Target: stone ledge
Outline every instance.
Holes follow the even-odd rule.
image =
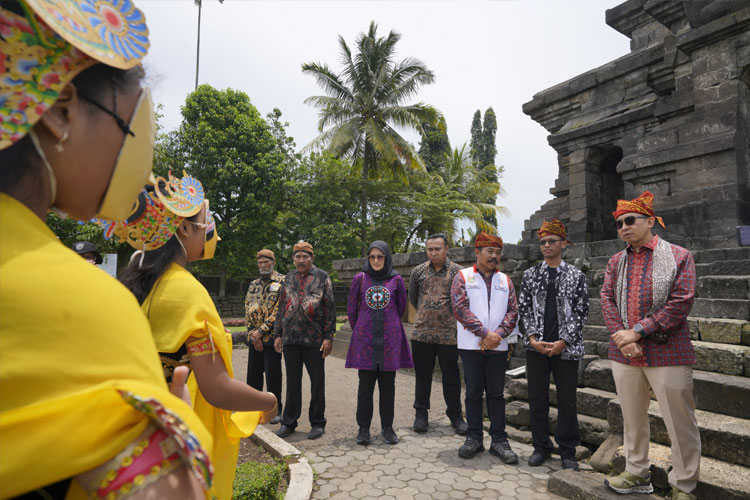
[[[287,490],[284,499],[287,500],[307,500],[311,498],[313,487],[313,471],[308,461],[297,448],[277,436],[270,430],[263,426],[259,425],[250,437],[251,441],[267,450],[273,456],[286,462],[289,467],[289,478]]]
[[[699,481],[695,493],[698,498],[730,500],[740,500],[750,498],[750,468],[725,462],[703,456],[701,460]],[[652,484],[656,487],[665,489],[670,488],[668,481],[668,472],[671,465],[671,450],[666,446],[650,442],[649,447],[649,457],[651,461],[651,472]],[[617,472],[624,470],[625,462],[622,446],[619,446],[611,463]]]
[[[604,485],[604,480],[608,477],[600,473],[566,470],[561,470],[551,474],[547,488],[549,492],[568,498],[579,500],[621,500],[623,496],[616,493]],[[628,500],[664,500],[660,497],[655,495],[639,494],[627,494]]]

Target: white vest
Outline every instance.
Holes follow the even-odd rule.
[[[471,311],[481,322],[486,329],[491,332],[496,331],[506,315],[508,305],[509,289],[507,276],[501,272],[494,272],[491,285],[492,290],[488,307],[487,287],[481,274],[475,271],[473,266],[461,270],[465,283],[465,287]],[[459,321],[457,327],[457,343],[459,349],[474,350],[480,350],[480,344],[481,338],[470,331],[465,329]],[[494,350],[501,351],[508,351],[508,341],[504,338]]]

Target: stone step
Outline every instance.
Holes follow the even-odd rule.
[[[583,329],[582,334],[584,340],[589,340],[603,342],[608,342],[610,335],[608,330],[606,326],[599,326],[588,324],[586,324]]]
[[[607,477],[603,474],[591,471],[586,471],[560,470],[551,474],[547,484],[547,488],[550,493],[556,494],[565,498],[579,500],[622,500],[623,496],[617,493],[605,486],[604,481]],[[663,500],[663,498],[653,494],[649,495],[645,494],[630,494],[626,496],[628,500]]]
[[[696,297],[701,298],[734,299],[750,299],[750,276],[718,276],[711,275],[698,277],[696,288]]]
[[[750,468],[703,456],[701,460],[699,481],[696,489],[693,493],[700,499],[744,500],[750,498]],[[649,457],[651,461],[651,479],[654,487],[665,489],[671,488],[668,482],[668,472],[671,465],[671,452],[670,447],[651,442],[649,446]],[[612,464],[614,468],[618,473],[623,471],[625,467],[625,459],[621,446],[615,454]]]
[[[609,427],[607,420],[579,414],[578,419],[581,442],[592,445],[599,445],[606,439]],[[528,401],[515,400],[517,401],[511,401],[506,404],[506,421],[512,425],[530,428],[530,417]],[[550,407],[550,430],[553,435],[556,429],[557,415],[557,408]]]
[[[694,396],[696,408],[743,419],[750,419],[750,378],[729,375],[697,370],[693,370]],[[616,391],[609,360],[595,360],[587,364],[581,376],[584,387],[614,394]]]
[[[577,409],[579,415],[585,415],[602,419],[607,419],[607,409],[609,401],[617,396],[613,393],[592,388],[583,387],[585,388],[578,388],[576,393]],[[525,377],[512,380],[506,384],[507,390],[511,397],[523,400],[528,400],[528,381]],[[557,407],[556,386],[552,382],[549,391],[551,405]]]
[[[750,345],[750,322],[742,320],[711,318],[688,317],[688,320],[691,333],[691,339],[708,342],[721,343],[740,345]]]
[[[737,247],[735,248],[724,248],[701,250],[693,253],[694,259],[697,264],[711,263],[725,261],[729,261],[750,260],[750,247]]]
[[[697,277],[720,275],[750,275],[750,259],[743,259],[741,260],[724,260],[707,263],[695,264]]]
[[[736,345],[711,342],[705,342],[693,340],[692,342],[696,357],[695,370],[738,376],[750,377],[750,346]],[[585,351],[587,355],[595,355],[603,359],[608,359],[609,341],[584,340]]]
[[[690,313],[693,316],[707,318],[722,318],[744,320],[750,320],[750,300],[746,299],[713,299],[699,298],[695,299],[693,307]]]
[[[702,455],[712,457],[723,461],[745,466],[750,466],[750,420],[733,417],[701,410],[695,410],[702,443],[701,451]],[[651,441],[669,446],[670,440],[664,422],[659,411],[658,402],[651,401],[648,412],[649,416]],[[607,422],[611,433],[620,433],[623,429],[621,407],[617,398],[609,402]]]

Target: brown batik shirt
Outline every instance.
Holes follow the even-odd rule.
[[[441,271],[436,271],[430,261],[421,264],[413,269],[409,282],[408,297],[417,312],[412,335],[412,340],[421,342],[446,345],[457,345],[457,328],[451,301],[451,285],[455,276],[462,269],[459,265],[447,259]]]
[[[277,313],[279,296],[285,276],[273,270],[270,276],[257,278],[250,283],[245,299],[246,323],[248,331],[257,330],[262,334],[262,342],[265,347],[273,344],[275,318]]]

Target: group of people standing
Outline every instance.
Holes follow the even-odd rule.
[[[362,272],[353,277],[347,303],[347,315],[352,331],[345,367],[358,370],[356,443],[370,444],[374,387],[378,384],[382,438],[388,445],[399,442],[393,427],[396,370],[413,367],[415,375],[413,431],[428,432],[432,379],[436,358],[440,367],[446,414],[457,434],[467,436],[457,454],[468,459],[485,450],[483,435],[483,398],[487,401],[491,453],[509,465],[518,462],[506,434],[504,384],[512,347],[523,335],[533,451],[527,463],[539,467],[549,459],[554,447],[549,435],[550,381],[555,380],[558,413],[555,438],[564,469],[579,470],[575,452],[580,440],[576,402],[580,360],[584,354],[583,330],[588,317],[589,301],[586,275],[562,257],[569,243],[564,224],[557,219],[543,223],[538,233],[542,261],[524,272],[518,296],[510,278],[498,269],[504,242],[497,236],[481,232],[474,241],[475,265],[464,269],[448,258],[449,240],[445,234],[430,235],[425,243],[428,260],[412,269],[407,292],[403,279],[394,269],[388,244],[378,240],[369,246]],[[624,416],[626,472],[606,480],[607,486],[621,494],[653,491],[648,474],[648,386],[653,387],[673,443],[673,468],[670,475],[674,499],[693,499],[698,477],[700,445],[692,395],[692,365],[695,361],[686,320],[694,297],[694,265],[689,251],[660,239],[651,230],[657,218],[653,210],[653,195],[647,192],[632,201],[620,200],[613,216],[620,237],[629,245],[611,258],[607,267],[601,294],[604,319],[611,333],[610,358]],[[269,390],[281,394],[281,348],[287,357],[287,339],[301,338],[286,329],[299,326],[285,321],[273,328],[274,316],[294,305],[287,297],[297,296],[294,284],[303,281],[306,269],[299,266],[285,277],[273,271],[273,253],[265,249],[257,254],[261,278],[251,283],[247,297],[248,341],[252,344],[247,382],[262,390],[264,370]],[[318,362],[330,351],[321,344],[332,337],[335,329],[320,323],[318,327],[301,330],[324,332],[310,344],[309,358],[317,360],[307,368],[313,385],[310,439],[320,436],[315,424],[326,423],[321,412],[323,368]],[[295,429],[299,412],[301,355],[288,359],[287,409],[293,399],[293,409],[284,413],[278,435],[286,437]],[[308,318],[331,318],[334,312],[328,276],[317,296],[327,299],[312,303]],[[402,322],[409,300],[416,312],[409,346]],[[466,387],[464,420],[462,412],[460,358]],[[325,314],[314,312],[323,303]],[[309,292],[300,292],[301,301]]]
[[[130,2],[75,0],[0,0],[0,315],[0,440],[4,454],[0,466],[0,498],[230,498],[240,439],[275,417],[280,406],[280,369],[270,367],[283,351],[287,375],[287,392],[278,435],[291,435],[301,414],[301,382],[303,365],[311,377],[310,439],[325,433],[325,358],[330,354],[337,324],[330,276],[315,266],[313,246],[301,241],[293,249],[294,270],[283,277],[273,273],[274,254],[266,249],[257,254],[262,281],[248,293],[248,342],[252,344],[248,385],[233,378],[231,338],[205,288],[184,268],[187,263],[212,257],[218,236],[201,183],[187,174],[155,178],[151,175],[155,121],[149,91],[140,85],[149,40],[144,15]],[[429,388],[436,357],[441,367],[448,416],[457,433],[467,437],[458,454],[467,459],[483,451],[482,398],[487,396],[492,452],[508,464],[518,462],[505,434],[504,376],[519,316],[524,327],[535,452],[530,465],[544,463],[551,449],[547,422],[549,373],[554,376],[561,405],[556,437],[565,468],[577,468],[573,452],[579,440],[575,404],[574,368],[583,352],[581,331],[586,318],[586,287],[580,271],[560,260],[566,240],[563,224],[552,220],[538,232],[545,261],[525,272],[518,301],[512,281],[498,269],[503,246],[502,238],[482,233],[475,240],[476,265],[462,270],[446,258],[448,238],[436,234],[427,240],[429,261],[414,271],[408,297],[403,279],[394,271],[388,245],[376,241],[369,247],[363,272],[352,283],[347,310],[353,332],[346,365],[359,370],[357,405],[358,442],[369,443],[374,386],[378,384],[383,439],[390,444],[399,440],[392,428],[396,370],[414,365],[416,374],[414,430],[428,432]],[[673,468],[669,477],[677,500],[692,498],[699,474],[700,440],[694,413],[691,364],[695,361],[686,320],[694,298],[695,270],[691,253],[654,235],[653,196],[648,193],[634,200],[619,202],[614,218],[627,248],[609,261],[602,290],[602,309],[611,334],[610,357],[624,419],[626,472],[606,481],[618,493],[651,492],[648,457],[648,386],[654,391],[672,441]],[[137,250],[117,282],[64,247],[45,223],[49,211],[81,221],[97,219],[109,236],[115,235]],[[418,309],[411,350],[401,320],[409,300]],[[466,389],[466,422],[461,412],[458,358],[462,360]],[[271,392],[261,392],[258,383],[261,359]],[[266,297],[254,307],[253,296]]]

